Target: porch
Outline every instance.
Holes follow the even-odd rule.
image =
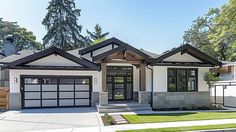
[[[123,44],[108,51],[92,57],[96,63],[100,64],[102,77],[101,76],[102,85],[101,92],[99,92],[99,105],[101,106],[114,105],[114,101],[119,105],[121,100],[124,106],[129,106],[130,102],[137,104],[146,104],[150,106],[151,100],[152,78],[152,69],[147,67],[147,63],[151,62],[152,58],[143,52],[127,44],[123,43]],[[147,90],[147,85],[149,87]],[[147,79],[148,76],[148,81]]]

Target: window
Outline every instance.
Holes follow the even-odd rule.
[[[191,69],[175,68],[169,68],[168,71],[168,92],[184,92],[193,91],[197,91],[197,69]]]

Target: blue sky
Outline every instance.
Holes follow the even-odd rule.
[[[96,23],[100,24],[104,31],[109,31],[110,33],[109,37],[116,37],[138,48],[142,48],[146,50],[158,53],[161,53],[167,50],[180,45],[183,41],[182,37],[184,33],[191,25],[193,20],[207,12],[209,8],[221,7],[228,0],[75,0],[77,7],[82,10],[78,23],[83,26],[83,34],[85,34],[86,29],[93,30]],[[41,42],[42,37],[47,33],[44,27],[41,23],[47,11],[46,9],[48,5],[49,0],[0,0],[0,17],[7,21],[16,21],[20,25],[27,28],[28,30],[33,31],[37,38],[37,40]]]

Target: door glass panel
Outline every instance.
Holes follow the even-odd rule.
[[[126,95],[126,99],[132,99],[133,90],[132,89],[132,84],[127,84],[126,87],[127,85],[126,93],[127,91]]]
[[[112,84],[107,84],[108,94],[108,98],[111,99],[112,99]]]
[[[124,94],[124,89],[115,89],[115,94],[114,98],[117,100],[120,100],[125,99]]]
[[[124,83],[124,77],[115,77],[115,83]]]

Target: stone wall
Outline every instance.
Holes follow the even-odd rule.
[[[17,110],[21,109],[21,93],[10,93],[9,96],[9,106],[8,106],[10,110]]]
[[[94,106],[99,103],[99,92],[92,92],[92,93],[91,97],[92,95],[91,100],[91,106]]]
[[[139,91],[139,94],[138,99],[140,104],[150,104],[151,102],[151,92],[141,91]]]
[[[203,92],[154,92],[153,95],[153,107],[154,109],[169,108],[184,108],[182,107],[189,108],[196,107],[209,106],[210,104],[210,93],[205,91]]]

